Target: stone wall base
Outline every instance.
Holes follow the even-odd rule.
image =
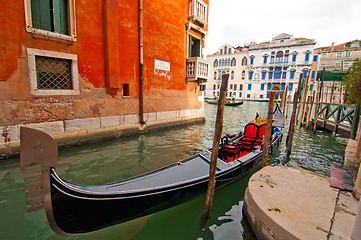
[[[55,139],[59,146],[73,145],[78,144],[105,139],[117,138],[126,135],[133,134],[185,124],[203,121],[205,120],[203,109],[194,109],[192,110],[185,110],[164,112],[146,113],[144,117],[146,124],[143,125],[139,124],[139,115],[133,115],[116,116],[92,118],[68,120],[50,122],[32,123],[24,125],[0,126],[0,153],[0,158],[4,158],[19,154],[20,146],[20,127],[27,127],[37,129],[45,132],[49,134]],[[8,136],[10,141],[6,141],[4,135]]]

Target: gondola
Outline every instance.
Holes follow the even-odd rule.
[[[238,106],[243,104],[243,101],[229,100],[228,102],[226,99],[225,104],[227,106]]]
[[[144,174],[120,181],[103,185],[92,186],[75,184],[60,178],[55,168],[65,164],[58,163],[58,150],[57,145],[53,138],[47,134],[38,130],[22,127],[21,132],[20,166],[26,176],[24,181],[32,181],[25,186],[27,197],[35,197],[27,201],[28,212],[40,209],[44,206],[49,224],[56,233],[65,236],[83,234],[154,213],[177,205],[196,198],[206,193],[209,176],[209,167],[211,156],[211,149],[202,152],[170,165]],[[222,139],[218,155],[216,173],[216,189],[223,187],[241,178],[260,165],[262,150],[262,139],[265,133],[266,123],[255,120],[245,126],[244,133],[240,132],[232,136],[225,135]],[[275,118],[270,143],[271,150],[280,143],[284,126],[284,116],[278,109],[275,114]],[[36,172],[41,174],[31,174]]]
[[[226,106],[238,106],[243,104],[244,103],[243,101],[233,100],[226,100],[225,103]],[[210,104],[218,104],[218,100],[207,100],[206,102]]]

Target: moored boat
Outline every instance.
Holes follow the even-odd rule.
[[[225,105],[228,106],[238,106],[243,104],[243,103],[242,99],[241,101],[232,99],[232,100],[227,99],[225,102]],[[206,100],[207,103],[212,104],[218,104],[218,100]]]
[[[113,183],[95,186],[89,186],[72,183],[63,179],[56,173],[56,167],[60,166],[57,160],[57,144],[49,135],[37,130],[26,128],[21,128],[21,161],[20,165],[24,173],[43,172],[39,175],[26,176],[28,181],[41,180],[40,182],[33,182],[26,186],[28,197],[38,196],[27,201],[29,211],[35,210],[45,207],[48,220],[51,227],[56,233],[63,235],[70,235],[83,234],[143,216],[180,204],[198,197],[205,193],[208,185],[209,167],[211,156],[211,150],[208,150],[165,167],[134,177]],[[265,124],[259,120],[245,125],[244,133],[240,132],[232,136],[225,135],[222,140],[218,155],[216,177],[216,189],[221,188],[241,178],[258,166],[262,156],[262,139],[265,133]],[[280,143],[284,126],[283,114],[278,114],[279,120],[275,119],[270,145],[271,149]],[[28,168],[33,163],[38,163],[39,166]]]

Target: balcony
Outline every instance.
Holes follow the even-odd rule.
[[[207,81],[208,77],[208,71],[209,67],[207,62],[203,59],[198,57],[189,57],[191,58],[187,58],[186,65],[186,78],[188,82],[193,81],[197,81],[199,80],[203,82]]]
[[[191,0],[189,4],[189,19],[194,22],[198,23],[201,27],[204,27],[206,24],[207,26],[207,4],[206,4],[201,0]]]

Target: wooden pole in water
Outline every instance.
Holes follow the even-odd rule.
[[[343,86],[344,85],[340,84],[339,91],[339,104],[342,104],[342,92]]]
[[[284,95],[285,91],[283,89],[281,96],[280,104],[279,105],[281,109],[282,109],[282,108],[284,101]]]
[[[287,98],[289,85],[288,84],[284,87],[286,87],[284,97],[284,101],[283,105],[281,109],[283,113],[284,114],[285,114],[287,102],[289,100]]]
[[[284,113],[284,107],[286,104],[285,100],[286,101],[285,95],[286,97],[286,91],[287,87],[288,86],[284,85],[284,90],[283,88],[282,94],[280,106],[281,111]]]
[[[292,98],[290,93],[289,97],[288,95],[287,97],[288,101],[287,99],[286,113],[286,119],[288,119],[288,109],[291,102],[291,98]],[[290,92],[291,93],[291,90]]]
[[[333,103],[334,90],[335,86],[335,81],[333,81],[331,92],[330,101],[330,103]]]
[[[302,80],[300,86],[299,84],[300,91],[297,101],[299,101],[297,112],[296,119],[297,124],[299,121],[299,120],[302,102],[303,100],[303,93],[305,89],[306,76],[304,76],[303,82]],[[302,90],[301,88],[302,85]]]
[[[355,139],[357,132],[358,124],[360,119],[361,105],[359,104],[357,104],[355,109],[354,118],[352,120],[351,133],[351,137],[349,138],[354,139]]]
[[[319,102],[321,89],[321,85],[319,86],[318,87],[315,104],[314,120],[312,130],[314,134],[316,131],[318,118]],[[320,85],[320,80],[319,83]]]
[[[301,127],[305,124],[307,124],[307,119],[310,106],[311,99],[309,98],[311,97],[307,97],[306,102],[305,108],[304,108],[301,121],[300,123],[300,127]]]
[[[326,102],[327,104],[328,98],[329,93],[328,95],[329,90],[328,86],[324,85],[325,90],[324,90],[326,94],[325,97],[324,102]]]
[[[222,82],[220,92],[220,96],[218,102],[217,116],[216,118],[215,131],[213,143],[211,159],[210,166],[209,179],[207,192],[204,212],[201,221],[201,225],[203,226],[209,218],[210,212],[212,205],[215,188],[215,176],[217,163],[218,153],[222,131],[223,125],[223,118],[224,108],[226,96],[229,74],[224,74],[222,77]]]
[[[309,79],[309,75],[311,74],[307,74],[304,81],[303,89],[301,97],[301,99],[298,111],[297,118],[297,124],[299,121],[299,113],[302,107],[302,109],[300,123],[300,125],[301,127],[304,121],[305,108],[307,100],[308,85]]]
[[[316,100],[316,106],[314,116],[314,120],[313,131],[314,135],[316,133],[318,117],[318,113],[320,104],[321,96],[322,98],[323,81],[324,74],[325,68],[324,68],[322,72],[321,79],[318,79],[319,86],[317,95]]]
[[[297,107],[299,95],[301,87],[302,78],[302,74],[300,74],[297,91],[295,92],[294,96],[292,113],[290,121],[289,130],[288,135],[286,140],[287,150],[287,155],[288,157],[291,153],[293,138],[295,122]]]
[[[308,129],[310,125],[311,120],[311,116],[313,111],[315,100],[315,95],[316,91],[314,90],[313,89],[313,94],[312,96],[310,110],[308,114],[308,118],[306,126],[306,129]]]
[[[275,92],[271,90],[270,95],[269,104],[268,108],[267,123],[266,133],[265,134],[263,143],[262,162],[262,168],[266,166],[267,165],[267,161],[269,148],[270,137],[272,129],[274,103],[275,97]]]

